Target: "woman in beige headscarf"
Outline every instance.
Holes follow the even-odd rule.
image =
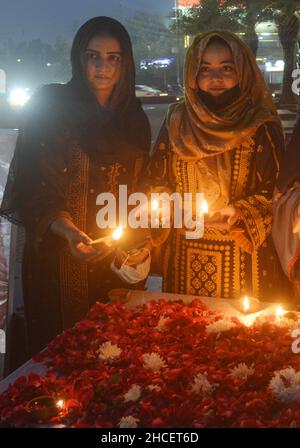
[[[283,151],[283,132],[272,99],[250,49],[235,34],[225,31],[211,31],[196,37],[187,53],[185,65],[185,96],[183,102],[171,106],[153,151],[149,171],[152,189],[166,190],[183,194],[202,192],[207,200],[210,214],[205,219],[205,232],[202,238],[195,240],[185,238],[186,229],[171,229],[166,240],[159,231],[152,231],[154,246],[160,244],[162,251],[163,284],[164,291],[203,296],[238,298],[246,294],[265,300],[282,299],[282,294],[287,294],[285,279],[274,250],[270,236],[272,217],[271,203],[273,190]]]

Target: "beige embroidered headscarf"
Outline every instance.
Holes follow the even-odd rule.
[[[197,36],[188,50],[185,63],[185,100],[170,109],[167,122],[172,149],[181,159],[190,161],[205,158],[219,154],[241,146],[249,146],[248,140],[263,123],[272,121],[281,126],[272,98],[252,52],[235,34],[227,31],[211,31]],[[208,109],[199,97],[197,79],[203,53],[211,38],[218,36],[228,44],[231,49],[238,74],[241,93],[239,98],[217,115]]]

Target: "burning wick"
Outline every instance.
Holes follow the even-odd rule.
[[[249,312],[250,308],[250,304],[249,299],[246,295],[243,300],[243,310],[245,313]]]
[[[163,204],[160,204],[158,200],[157,199],[153,199],[151,202],[151,212],[155,212],[153,217],[151,213],[151,219],[153,219],[153,222],[156,223],[160,223],[161,221],[162,225],[164,225],[166,217],[163,214]]]
[[[112,235],[112,239],[115,241],[119,240],[122,236],[123,232],[122,226],[119,226],[113,233]]]
[[[58,400],[56,403],[56,407],[60,409],[63,409],[64,405],[64,400]]]
[[[208,213],[208,204],[206,200],[203,200],[201,204],[201,210],[203,214]]]
[[[111,246],[114,241],[118,241],[122,237],[123,231],[123,230],[122,226],[120,226],[113,232],[112,236],[108,236],[97,239],[91,242],[90,245],[92,245],[100,243],[104,243],[108,246]]]
[[[156,212],[159,210],[159,201],[156,199],[154,199],[150,201],[150,205],[151,211]],[[144,204],[143,204],[140,209],[136,211],[135,217],[140,217],[142,212],[144,212],[146,209],[148,213],[149,202],[148,202]]]
[[[278,306],[276,309],[276,320],[279,321],[280,321],[284,314],[284,310],[283,310],[282,306]]]
[[[153,199],[151,203],[151,210],[153,211],[157,211],[159,208],[159,203],[157,199]]]

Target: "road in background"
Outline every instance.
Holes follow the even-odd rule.
[[[157,137],[159,131],[162,125],[168,110],[169,106],[169,104],[145,104],[144,103],[143,108],[149,119],[151,127],[152,135],[152,145],[153,145]]]

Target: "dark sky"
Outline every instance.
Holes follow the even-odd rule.
[[[151,12],[166,16],[174,4],[174,0],[0,0],[0,41],[6,40],[8,37],[13,38],[17,41],[22,40],[29,40],[35,38],[40,38],[51,43],[57,35],[64,35],[71,38],[74,34],[74,26],[77,28],[89,18],[99,15],[107,15],[115,18],[120,19],[122,9],[123,17],[131,15],[138,11]]]

